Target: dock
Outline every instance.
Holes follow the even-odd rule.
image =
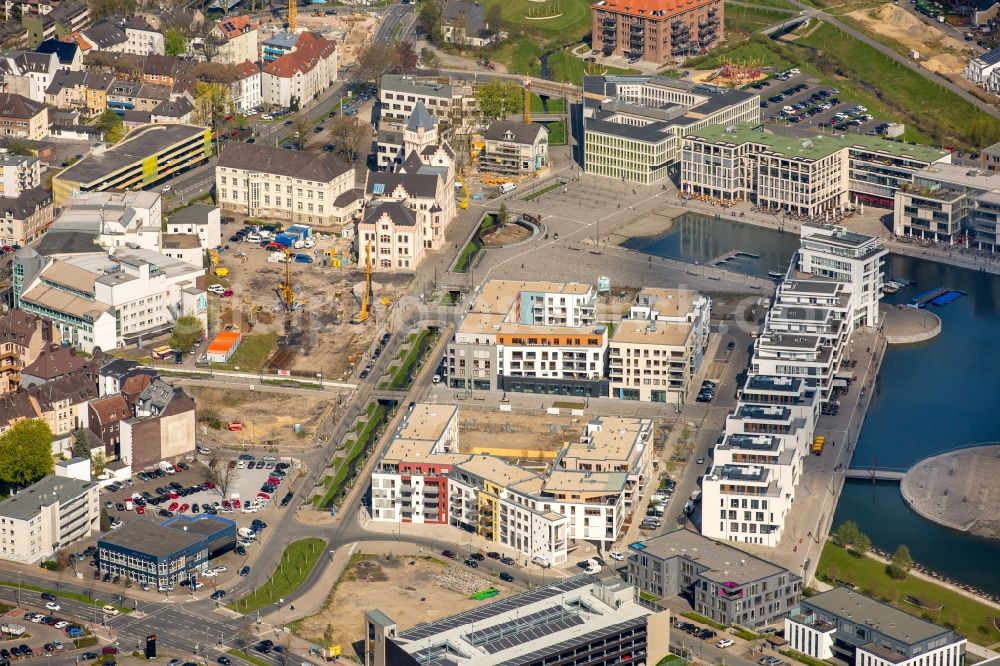
[[[720,255],[710,261],[709,264],[715,266],[720,266],[735,259],[750,259],[759,260],[759,255],[734,249]]]
[[[948,289],[942,287],[938,287],[924,292],[914,297],[910,302],[910,306],[920,308],[925,308],[930,302],[949,291]]]

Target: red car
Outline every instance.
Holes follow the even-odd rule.
[[[231,297],[234,295],[234,291],[231,289],[225,289],[221,295],[223,297]]]
[[[265,250],[269,252],[283,251],[286,249],[285,246],[275,242],[271,242],[265,246]]]
[[[276,477],[272,477],[267,478],[267,483],[271,485],[277,486],[281,484],[281,480]]]
[[[256,496],[259,498],[263,499],[268,500],[270,499],[270,495],[266,493],[262,492],[258,492]]]
[[[221,504],[223,508],[228,510],[232,508],[232,505],[229,500],[222,500]]]
[[[213,489],[217,486],[212,482],[210,481],[205,481],[207,482],[203,483],[203,487],[206,489]]]
[[[174,465],[174,468],[175,472],[179,472],[183,471],[183,468],[178,465]]]
[[[179,507],[178,512],[181,513],[187,512],[190,507],[189,504],[185,503]]]
[[[144,515],[145,511],[144,507],[140,506],[136,506],[135,508],[135,512],[140,515]]]
[[[1,250],[5,253],[13,252],[14,250],[13,246],[8,245],[4,245],[0,250]]]
[[[179,506],[178,502],[173,502],[168,506],[168,511],[174,512],[178,507]]]
[[[175,491],[171,490],[167,494],[170,499],[177,499],[179,498],[179,494]]]
[[[238,509],[242,506],[241,505],[239,498],[234,498],[231,502],[233,508]]]

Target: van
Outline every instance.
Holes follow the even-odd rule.
[[[693,502],[697,502],[701,499],[702,491],[699,489],[693,491],[690,496],[690,500]]]
[[[499,188],[500,194],[507,194],[514,191],[516,188],[516,184],[512,183],[502,183]]]

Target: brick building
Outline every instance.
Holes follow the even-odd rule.
[[[706,52],[720,43],[724,32],[724,8],[722,0],[600,0],[592,5],[592,47],[606,54],[640,59],[659,64],[665,64],[676,58]]]

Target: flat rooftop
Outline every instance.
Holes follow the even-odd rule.
[[[956,185],[986,190],[1000,190],[1000,175],[988,169],[981,169],[964,166],[943,163],[933,165],[914,174],[917,179],[937,180]]]
[[[458,407],[453,405],[441,405],[425,403],[417,403],[404,417],[404,421],[397,433],[398,438],[404,439],[437,441],[444,434],[448,426],[458,411]]]
[[[912,645],[940,636],[952,633],[950,629],[939,626],[893,607],[879,602],[858,592],[842,586],[802,600],[799,604],[801,608],[811,607],[853,623],[866,623],[874,630],[903,644]]]
[[[798,394],[802,384],[801,378],[769,375],[753,375],[748,378],[745,388],[757,391],[763,391]]]
[[[746,584],[786,572],[790,583],[800,578],[781,566],[756,557],[723,542],[713,540],[691,530],[680,528],[671,532],[631,544],[629,548],[633,554],[643,554],[662,559],[682,557],[707,569],[699,574],[709,580],[720,583],[733,582],[739,584]]]
[[[85,481],[73,478],[49,475],[0,503],[0,516],[23,521],[30,520],[39,514],[41,506],[49,506],[57,501],[74,499],[97,484],[92,481]]]
[[[642,623],[651,612],[635,602],[613,607],[600,600],[596,589],[605,585],[616,589],[625,584],[621,581],[596,581],[593,577],[583,574],[485,604],[477,608],[401,631],[393,641],[420,663],[429,666],[492,666],[532,663],[561,646],[564,641],[578,642],[583,636],[618,625]]]
[[[819,135],[803,139],[767,133],[747,123],[735,125],[710,125],[693,132],[688,136],[719,144],[740,145],[746,143],[758,144],[772,151],[786,156],[812,160],[821,159],[846,148],[856,148],[890,157],[907,158],[931,164],[947,157],[949,152],[923,145],[905,143],[862,134],[845,136]]]
[[[545,480],[544,491],[554,493],[573,493],[603,495],[620,493],[624,488],[628,475],[624,472],[588,472],[564,470],[552,470]]]
[[[659,322],[643,319],[622,319],[615,329],[611,341],[620,344],[641,344],[674,347],[685,347],[693,332],[693,324],[689,323],[667,322]]]
[[[736,410],[734,415],[739,418],[758,420],[788,421],[791,417],[791,411],[788,407],[776,405],[765,405],[747,404],[741,403]]]
[[[641,435],[651,428],[651,421],[647,419],[616,417],[605,417],[599,420],[601,430],[592,430],[584,437],[588,442],[582,440],[571,441],[564,450],[562,457],[590,461],[619,461],[626,464],[635,453],[640,453],[646,444]]]
[[[636,296],[636,305],[650,308],[667,317],[682,317],[690,313],[695,303],[705,298],[698,292],[693,290],[665,288],[643,287]]]
[[[766,482],[769,476],[770,469],[757,465],[728,464],[726,465],[714,467],[711,471],[711,476],[717,476],[723,480],[734,481]]]
[[[159,124],[139,127],[135,130],[121,143],[95,155],[88,155],[79,162],[63,171],[56,176],[59,180],[78,182],[86,184],[95,183],[127,167],[140,164],[143,160],[159,153],[174,145],[203,137],[207,128],[184,124]]]

